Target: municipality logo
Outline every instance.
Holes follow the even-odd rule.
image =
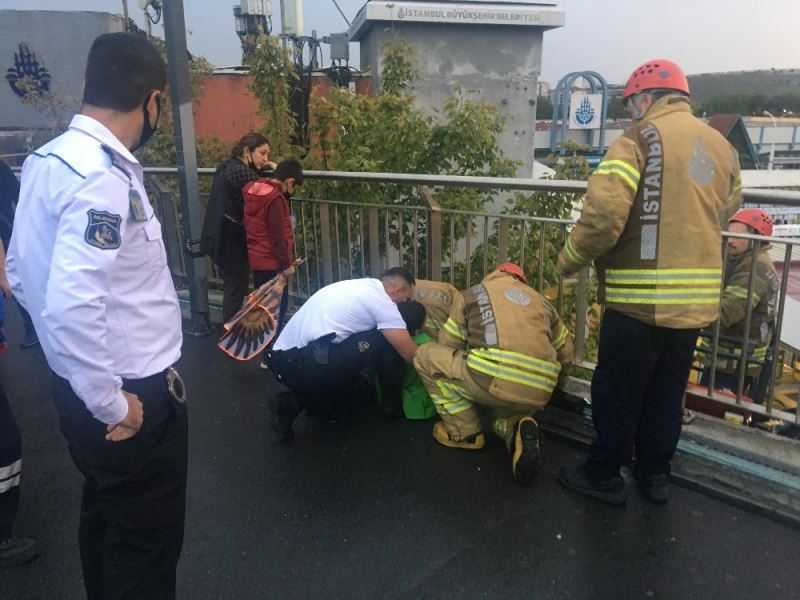
[[[575,113],[575,120],[578,125],[583,126],[589,125],[595,119],[595,111],[588,96],[585,96]]]

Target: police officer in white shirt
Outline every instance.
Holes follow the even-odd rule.
[[[395,267],[383,274],[380,279],[367,278],[341,281],[324,287],[311,296],[296,314],[288,322],[265,359],[276,378],[294,393],[281,393],[268,399],[271,426],[285,439],[293,438],[292,422],[303,409],[317,413],[336,408],[347,402],[361,371],[370,366],[375,368],[382,392],[381,414],[387,418],[398,417],[402,410],[401,389],[406,363],[411,363],[417,347],[412,339],[395,303],[408,301],[413,295],[414,278],[405,268]]]
[[[179,357],[182,341],[181,316],[162,241],[161,228],[143,186],[143,169],[132,153],[149,139],[157,125],[167,69],[158,50],[142,36],[132,33],[103,34],[94,41],[88,57],[81,114],[74,117],[67,132],[35,151],[23,165],[19,204],[6,267],[15,297],[29,310],[53,376],[54,400],[73,461],[85,477],[79,535],[84,582],[89,599],[175,598],[175,574],[183,540],[187,453],[187,420],[182,382],[172,366]]]

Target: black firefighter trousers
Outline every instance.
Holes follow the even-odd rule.
[[[183,542],[188,448],[187,408],[174,400],[168,390],[165,371],[146,378],[123,381],[123,389],[138,395],[144,410],[143,426],[135,436],[121,442],[105,441],[106,425],[93,417],[65,379],[54,374],[53,383],[54,402],[59,413],[61,430],[67,440],[71,456],[78,469],[85,477],[79,527],[79,543],[84,581],[88,600],[173,600],[175,596],[176,570]]]
[[[598,362],[591,386],[592,414],[596,435],[586,462],[586,468],[593,477],[602,480],[618,475],[621,466],[630,464],[633,457],[636,468],[647,474],[669,473],[671,459],[677,446],[682,426],[682,403],[699,329],[674,329],[649,325],[612,309],[605,309],[600,332]]]

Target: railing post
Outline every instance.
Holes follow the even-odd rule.
[[[432,280],[437,281],[441,281],[442,277],[442,236],[441,232],[442,226],[442,213],[440,205],[436,202],[428,186],[422,185],[418,187],[419,194],[425,202],[428,208],[427,239],[427,277]]]
[[[180,285],[186,285],[187,276],[183,260],[184,256],[181,241],[181,236],[177,216],[177,211],[173,193],[161,184],[157,177],[148,177],[149,183],[157,191],[159,210],[159,219],[162,225],[164,240],[169,268],[174,279],[180,279]]]
[[[370,276],[376,278],[380,275],[379,233],[379,216],[377,207],[369,207],[367,211],[368,215],[369,254]]]
[[[508,238],[509,220],[503,216],[498,219],[498,263],[502,263],[508,261]]]
[[[333,282],[332,255],[330,228],[329,204],[325,203],[320,203],[319,207],[320,215],[320,236],[322,256],[323,276],[323,286]]]
[[[583,361],[585,357],[585,343],[587,328],[588,293],[589,273],[589,268],[585,267],[579,271],[577,276],[576,297],[575,312],[576,310],[575,325],[575,363],[577,364]]]

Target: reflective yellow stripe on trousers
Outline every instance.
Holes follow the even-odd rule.
[[[720,268],[673,268],[671,269],[607,269],[606,274],[606,301],[611,303],[664,305],[671,304],[713,304],[719,301],[722,273]]]
[[[494,349],[478,349],[470,350],[466,360],[467,365],[477,371],[501,379],[517,383],[545,391],[549,393],[555,388],[560,370],[559,364],[516,353]]]

